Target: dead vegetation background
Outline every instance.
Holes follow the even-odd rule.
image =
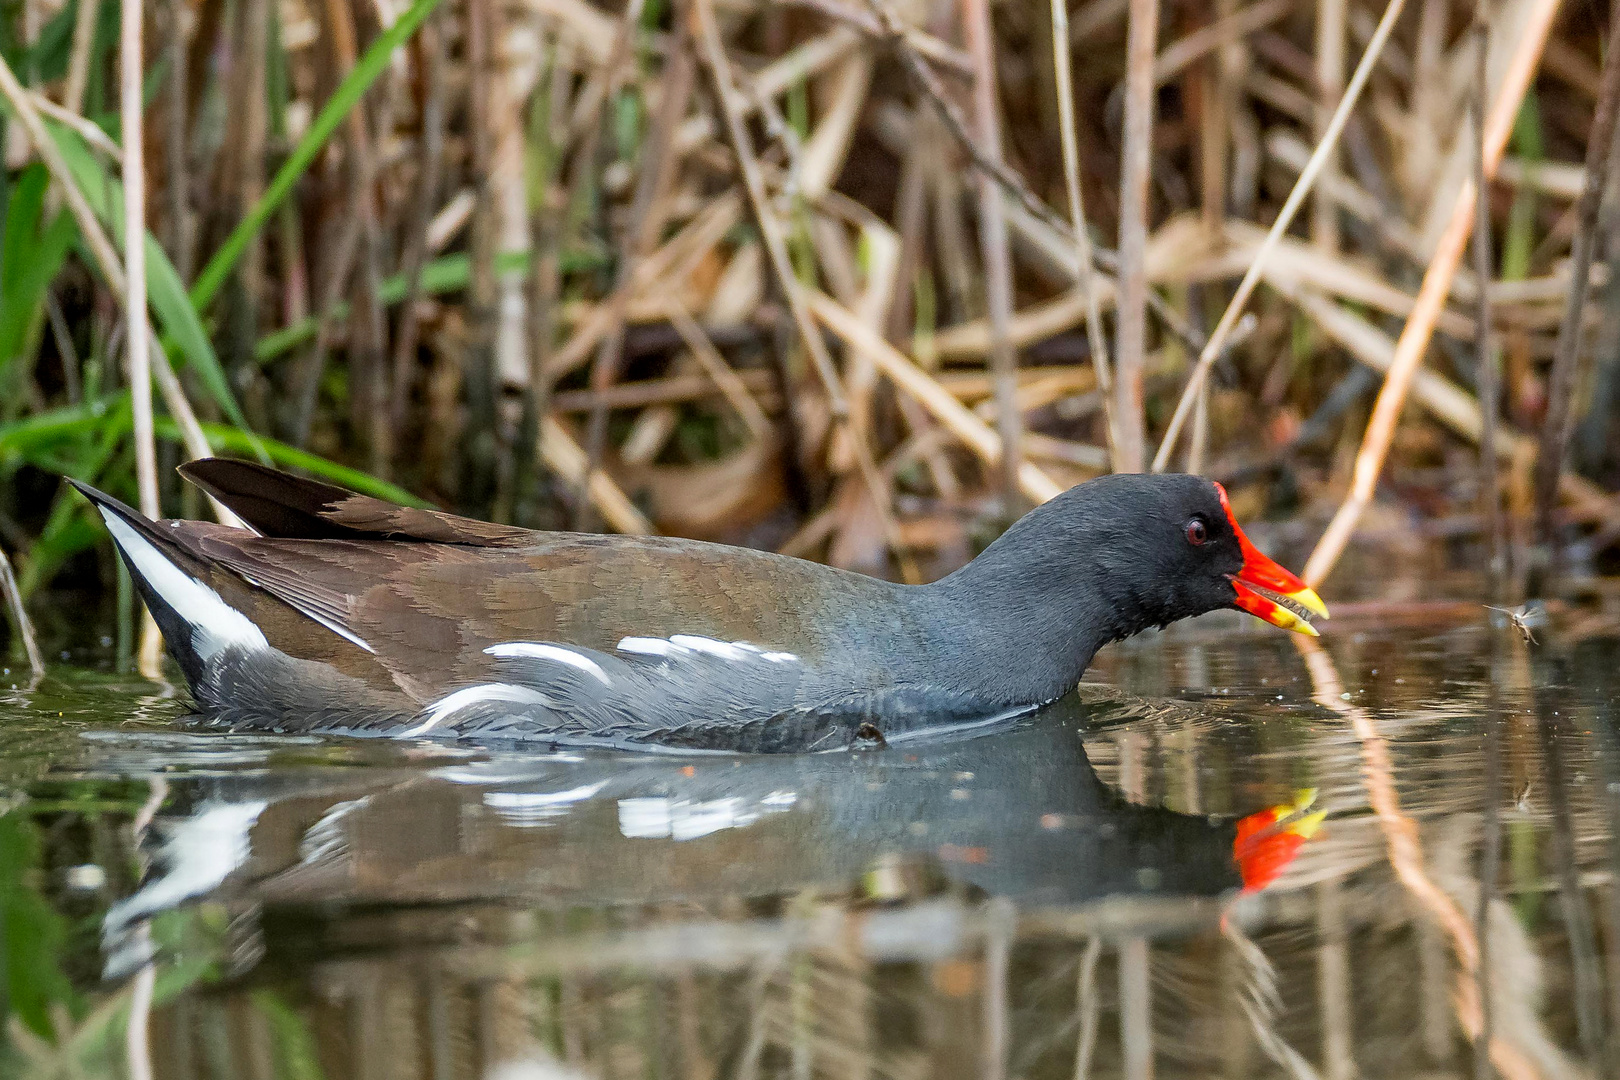
[[[1620,284],[1607,272],[1620,239],[1609,177],[1620,69],[1603,63],[1608,14],[1590,3],[1423,0],[1087,0],[1072,6],[961,0],[371,0],[165,0],[121,10],[112,0],[25,0],[5,13],[5,232],[0,258],[0,537],[17,558],[23,603],[99,543],[99,526],[59,476],[83,478],[170,516],[206,512],[164,466],[206,451],[260,456],[366,490],[534,527],[658,531],[750,544],[916,581],[958,566],[1021,509],[1109,469],[1188,469],[1225,481],[1240,517],[1291,519],[1316,547],[1305,577],[1322,583],[1350,536],[1445,538],[1470,564],[1502,570],[1499,597],[1545,591],[1550,544],[1575,542],[1566,566],[1601,569],[1620,532],[1609,491],[1620,485]],[[129,310],[151,313],[151,332],[129,333]],[[1339,581],[1338,593],[1377,591],[1377,582]]]

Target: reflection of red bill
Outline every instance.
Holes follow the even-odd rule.
[[[1275,806],[1245,817],[1237,823],[1233,851],[1234,860],[1239,867],[1245,892],[1259,891],[1272,883],[1293,860],[1304,843],[1317,833],[1326,815],[1325,811],[1307,813],[1316,800],[1316,789],[1303,789],[1297,793],[1294,802]]]

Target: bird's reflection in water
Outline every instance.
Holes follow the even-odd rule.
[[[73,848],[76,785],[106,776],[102,804],[147,805],[146,776],[166,775],[169,793],[146,843],[152,866],[137,889],[114,853],[102,862],[123,899],[107,921],[112,944],[149,916],[162,994],[151,1018],[155,1076],[487,1077],[502,1063],[556,1060],[590,1077],[1239,1077],[1463,1076],[1473,1072],[1471,1040],[1488,1014],[1492,1041],[1481,1057],[1502,1076],[1608,1077],[1614,1037],[1614,808],[1620,801],[1619,648],[1608,638],[1538,657],[1508,630],[1495,654],[1481,629],[1331,639],[1307,655],[1256,640],[1121,649],[1084,697],[982,738],[815,756],[674,758],[104,729],[87,741],[70,777],[32,789],[52,846],[42,866],[81,870],[93,859]],[[206,976],[165,997],[185,972]]]
[[[1262,809],[1243,821],[1133,803],[1099,778],[1084,747],[1087,706],[1074,697],[993,736],[834,755],[675,758],[577,754],[498,756],[418,770],[370,769],[314,784],[308,776],[249,773],[195,787],[189,820],[170,821],[166,868],[124,907],[129,914],[152,906],[142,896],[174,899],[194,879],[228,896],[275,906],[459,902],[532,898],[555,904],[705,904],[864,888],[891,866],[936,864],[925,876],[974,896],[1009,898],[1022,905],[1075,904],[1120,895],[1207,897],[1269,881],[1320,821],[1305,801]],[[238,868],[225,873],[230,828],[243,839]],[[193,848],[212,866],[205,874],[194,865]],[[216,843],[195,848],[204,834]]]
[[[1321,821],[1306,796],[1238,818],[1185,813],[1132,801],[1101,780],[1087,757],[1088,706],[1074,697],[993,736],[850,754],[690,759],[587,755],[503,755],[319,774],[246,770],[177,786],[151,877],[107,919],[112,956],[139,961],[118,945],[122,932],[189,896],[190,907],[224,912],[241,991],[276,985],[323,999],[314,1034],[338,1012],[346,1033],[392,1067],[439,1053],[434,1040],[485,1038],[490,1060],[531,1051],[525,1038],[494,1034],[519,1026],[576,1064],[603,1072],[601,1053],[688,1064],[672,1075],[714,1075],[713,1067],[766,1069],[775,1053],[869,1057],[868,1067],[975,1073],[986,1024],[1013,1022],[986,1013],[1008,958],[1072,985],[1078,965],[1095,979],[1097,946],[1083,964],[1086,941],[1213,933],[1236,899],[1271,882]],[[387,1019],[427,1014],[431,1023],[407,1031]],[[344,1059],[327,1076],[361,1075],[356,1059]],[[634,1049],[620,1045],[625,1024],[637,1029]]]

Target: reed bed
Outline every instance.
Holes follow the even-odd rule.
[[[1503,596],[1546,589],[1557,565],[1604,568],[1620,532],[1610,491],[1620,485],[1620,292],[1613,142],[1620,69],[1604,62],[1605,19],[1594,9],[1541,0],[1455,5],[1440,0],[1025,4],[935,0],[375,0],[161,0],[135,12],[103,0],[27,0],[5,15],[0,265],[0,543],[12,550],[23,602],[60,577],[93,574],[100,526],[59,477],[84,479],[167,516],[205,512],[168,466],[207,452],[255,456],[382,496],[525,525],[678,534],[750,544],[901,579],[924,580],[958,566],[1020,510],[1109,469],[1189,469],[1226,481],[1241,515],[1296,519],[1316,547],[1305,576],[1324,582],[1351,540],[1374,547],[1396,533],[1444,537],[1504,572]]]

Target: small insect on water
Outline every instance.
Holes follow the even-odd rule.
[[[1537,605],[1528,603],[1515,608],[1505,608],[1488,605],[1484,605],[1488,610],[1504,614],[1527,645],[1539,644],[1534,634],[1534,629],[1544,624],[1546,616],[1544,611]]]

